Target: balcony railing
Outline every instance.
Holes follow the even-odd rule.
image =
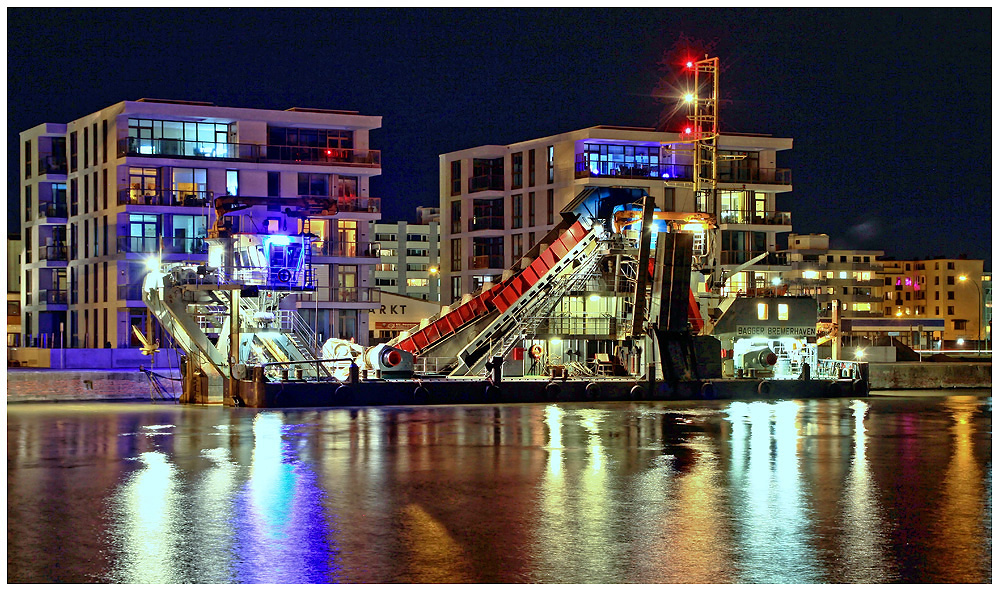
[[[583,154],[578,154],[576,160],[575,178],[594,177],[608,177],[634,179],[664,179],[684,181],[691,181],[693,177],[693,165],[673,164],[663,163],[651,164],[624,163],[592,160],[586,160]]]
[[[719,223],[724,224],[746,224],[791,226],[791,212],[786,212],[772,211],[758,212],[746,210],[723,210],[720,214]]]
[[[348,257],[353,258],[358,257],[379,258],[378,253],[380,249],[380,243],[348,242],[324,241],[314,241],[312,244],[312,253],[314,257]]]
[[[39,175],[54,174],[67,175],[67,159],[63,157],[56,157],[44,154],[40,154],[38,170]]]
[[[490,175],[485,175],[470,177],[468,183],[469,191],[467,192],[472,193],[482,191],[493,190],[504,191],[504,176],[501,174],[492,174]]]
[[[182,206],[187,207],[202,207],[212,205],[213,191],[192,191],[186,190],[182,191],[169,189],[151,189],[127,188],[118,190],[118,203],[124,205]]]
[[[68,218],[68,206],[64,203],[51,203],[41,202],[38,207],[38,212],[39,218]]]
[[[725,250],[721,252],[721,264],[726,265],[739,265],[745,263],[762,254],[761,252],[751,251],[729,250]],[[788,265],[787,253],[770,253],[767,257],[754,264],[760,266],[777,265],[784,266]]]
[[[118,157],[139,156],[232,160],[250,162],[269,162],[380,167],[380,150],[367,149],[284,146],[238,143],[193,141],[173,139],[144,139],[128,137],[118,141]]]
[[[376,303],[380,302],[381,289],[377,288],[364,287],[355,287],[351,288],[318,288],[313,292],[299,294],[299,300],[306,302],[331,302],[354,303]]]
[[[743,183],[770,184],[791,185],[791,170],[786,168],[760,168],[756,169],[721,169],[718,174],[718,183]]]
[[[59,244],[55,245],[39,246],[39,261],[45,260],[48,261],[68,261],[68,249],[66,245]]]
[[[375,213],[380,212],[380,198],[368,197],[346,196],[336,197],[337,209],[341,212],[364,212]]]
[[[66,305],[68,302],[68,290],[48,289],[38,291],[38,304]]]
[[[470,269],[504,269],[504,261],[502,255],[481,255],[479,256],[470,256],[469,261]]]
[[[131,300],[142,301],[142,284],[138,285],[121,285],[117,286],[117,296],[119,300]]]
[[[161,237],[123,236],[117,238],[117,253],[156,253],[160,251],[160,245]],[[207,244],[203,238],[176,238],[162,237],[162,249],[164,253],[185,254],[207,254]]]
[[[469,231],[489,229],[504,230],[504,218],[502,215],[496,216],[477,216],[469,220],[468,227]]]

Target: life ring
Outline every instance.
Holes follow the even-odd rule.
[[[542,356],[543,350],[540,344],[536,344],[531,347],[529,351],[529,355],[534,359],[538,359]]]
[[[277,273],[277,279],[282,283],[286,283],[290,282],[291,278],[291,272],[285,268],[281,268]]]

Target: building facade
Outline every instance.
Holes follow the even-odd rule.
[[[942,343],[936,344],[946,348],[975,349],[977,344],[984,345],[988,336],[991,307],[983,286],[984,274],[982,260],[937,258],[926,260],[883,260],[881,275],[883,294],[882,310],[885,317],[910,318],[944,318],[944,330],[933,337]]]
[[[228,195],[248,198],[249,207],[223,212],[232,231],[277,234],[313,233],[317,238],[312,251],[319,293],[298,298],[297,306],[321,335],[368,338],[367,312],[378,299],[378,291],[368,285],[371,269],[379,260],[368,239],[369,222],[379,219],[380,201],[369,195],[369,179],[381,173],[380,152],[369,148],[369,132],[381,126],[381,118],[352,112],[294,108],[284,111],[220,107],[207,103],[142,99],[122,102],[67,123],[45,123],[20,133],[24,333],[28,339],[65,347],[138,346],[130,327],[144,325],[145,312],[140,289],[149,261],[206,261],[205,237],[216,221],[215,198]],[[337,206],[337,214],[304,220],[295,208],[282,207],[280,199],[305,196],[327,198]]]
[[[882,282],[880,257],[884,255],[884,251],[869,251],[830,249],[828,234],[801,235],[792,233],[788,237],[787,257],[791,269],[781,280],[788,288],[789,294],[813,296],[817,302],[820,322],[832,322],[834,307],[840,307],[840,317],[882,317]]]
[[[404,221],[393,223],[372,223],[370,233],[378,245],[379,261],[374,270],[374,285],[384,293],[391,292],[416,299],[440,302],[440,260],[439,223],[414,224]]]
[[[768,252],[762,260],[727,275],[723,294],[769,286],[773,277],[791,269],[784,254],[777,253],[777,234],[791,231],[790,213],[776,211],[775,196],[792,190],[790,170],[776,167],[777,153],[792,148],[792,140],[767,136],[727,134],[717,140],[720,159],[716,197],[712,204],[697,198],[689,183],[693,176],[692,143],[683,141],[679,134],[650,129],[599,126],[508,145],[486,145],[440,155],[439,166],[441,223],[442,303],[451,303],[495,280],[560,221],[559,211],[587,187],[624,187],[644,189],[664,212],[705,212],[714,216],[719,227],[706,233],[696,246],[711,265],[731,271]]]

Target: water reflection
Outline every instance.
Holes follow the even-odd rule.
[[[948,398],[662,404],[551,405],[262,411],[148,405],[8,407],[8,579],[12,582],[224,583],[365,582],[962,582],[991,580],[991,413],[989,397]]]

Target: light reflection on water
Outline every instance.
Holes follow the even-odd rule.
[[[547,405],[262,411],[156,405],[14,406],[8,408],[8,582],[228,583],[401,582],[720,582],[754,583],[893,582],[991,582],[991,400],[987,395],[902,399],[651,404]]]

